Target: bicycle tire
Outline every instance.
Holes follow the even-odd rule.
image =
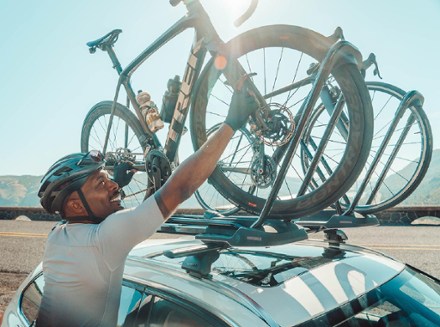
[[[356,65],[348,62],[332,70],[332,74],[338,82],[344,94],[349,94],[347,104],[349,109],[350,131],[346,148],[332,174],[316,188],[308,188],[305,194],[297,196],[290,189],[297,180],[286,178],[280,191],[288,194],[279,194],[273,205],[269,216],[275,218],[296,218],[317,212],[333,203],[348,190],[359,174],[367,158],[372,139],[372,113],[371,102],[363,79]],[[297,78],[298,72],[304,73],[312,62],[321,61],[332,44],[332,40],[310,30],[290,25],[271,25],[248,31],[238,36],[227,43],[224,50],[228,58],[236,58],[243,61],[243,67],[256,50],[262,50],[263,55],[272,57],[272,50],[282,53],[286,50],[299,58],[298,64],[289,66]],[[196,92],[192,99],[190,125],[193,145],[196,150],[206,141],[206,131],[214,124],[222,121],[226,115],[232,92],[221,90],[215,95],[216,87],[228,88],[226,84],[221,82],[221,74],[215,67],[215,61],[213,58],[205,67],[196,85]],[[258,188],[252,195],[237,182],[226,177],[221,168],[217,167],[211,176],[212,183],[223,196],[242,209],[254,214],[260,214],[268,196]],[[280,67],[280,61],[269,60],[277,65],[274,71],[264,70],[262,79],[265,84],[267,76],[284,72]],[[309,92],[298,92],[294,94],[298,103],[302,103]],[[259,88],[260,94],[267,95],[267,89]],[[250,63],[246,73],[253,73]],[[252,81],[257,85],[257,77],[253,76]],[[267,150],[275,151],[279,147],[275,146]],[[295,159],[300,157],[297,151]],[[288,83],[292,83],[291,75]],[[274,85],[279,82],[276,78]],[[292,100],[292,93],[288,100]],[[247,184],[244,179],[242,185]]]
[[[358,204],[354,207],[354,211],[364,214],[372,214],[400,204],[411,195],[423,179],[429,167],[433,150],[431,126],[426,114],[421,106],[410,106],[405,111],[377,166],[373,172],[373,177],[368,184]],[[374,113],[374,133],[370,156],[364,168],[364,174],[369,169],[373,160],[386,133],[398,107],[406,92],[396,86],[382,82],[367,82],[366,84],[371,96]],[[397,154],[390,165],[382,183],[377,186],[377,181],[383,172],[392,151],[398,143],[400,136],[407,127],[408,129],[406,136],[400,143]],[[364,179],[362,173],[345,198],[341,199],[340,203],[343,208],[349,207],[357,188]],[[409,125],[410,118],[412,123]]]
[[[226,216],[232,215],[238,212],[241,209],[230,202],[218,192],[212,184],[211,180],[208,179],[205,183],[201,185],[195,193],[195,198],[204,210]],[[225,153],[229,153],[227,149],[219,159],[219,165],[222,166],[227,165],[234,166],[234,161],[236,157],[240,157],[242,151],[247,148],[246,143],[252,143],[252,136],[250,132],[243,128],[238,130],[234,135],[228,145],[229,148],[233,148],[233,155],[225,156]],[[207,132],[208,137],[216,131],[222,124],[217,124],[210,128]]]
[[[139,205],[144,199],[147,186],[147,174],[142,168],[144,164],[145,141],[145,137],[141,126],[138,120],[135,116],[126,106],[116,103],[112,127],[105,156],[107,162],[105,168],[112,176],[112,170],[114,163],[122,158],[128,156],[140,166],[139,170],[133,177],[130,183],[123,188],[125,194],[125,198],[122,202],[123,206],[127,208]],[[112,101],[102,101],[93,106],[88,113],[83,123],[81,135],[81,151],[86,152],[93,149],[103,151],[105,137],[113,103]]]

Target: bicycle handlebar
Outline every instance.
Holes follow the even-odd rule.
[[[174,7],[178,5],[182,0],[169,0],[169,3]]]
[[[248,19],[250,18],[255,11],[258,4],[258,0],[252,0],[248,8],[245,13],[240,16],[234,23],[235,26],[238,27],[242,24]]]
[[[245,13],[240,16],[239,18],[234,21],[234,25],[237,27],[238,27],[242,24],[248,19],[252,16],[255,11],[258,4],[258,0],[252,0],[248,8],[245,12]],[[179,3],[183,1],[184,0],[169,0],[169,3],[174,7],[178,5]]]
[[[366,60],[362,62],[361,72],[364,74],[369,67],[373,65],[375,66],[373,73],[373,74],[378,76],[382,80],[376,59],[376,57],[374,53],[370,53],[370,54]]]
[[[370,53],[370,54],[366,60],[362,63],[362,69],[367,69],[376,62],[376,57],[374,53]]]

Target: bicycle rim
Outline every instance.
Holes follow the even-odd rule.
[[[218,166],[211,178],[213,184],[219,192],[245,210],[256,214],[260,212],[271,189],[274,179],[284,158],[279,156],[289,139],[288,134],[293,130],[304,101],[311,89],[311,85],[301,84],[295,89],[273,96],[269,96],[273,91],[306,78],[306,72],[310,65],[323,57],[331,43],[328,39],[314,32],[293,26],[278,25],[260,28],[246,33],[229,43],[230,56],[237,58],[248,74],[259,73],[251,78],[253,82],[266,99],[283,129],[282,133],[274,133],[260,140],[264,143],[265,157],[256,160],[251,150],[234,169],[227,169]],[[366,159],[371,141],[371,128],[372,123],[371,104],[362,78],[354,65],[346,65],[332,72],[342,92],[350,95],[347,102],[349,123],[348,128],[348,138],[343,151],[333,155],[331,147],[326,148],[323,156],[332,156],[334,165],[330,173],[324,178],[315,177],[311,179],[320,181],[318,186],[304,181],[304,173],[301,168],[301,155],[299,149],[295,154],[270,215],[276,217],[297,217],[318,211],[335,201],[350,187],[359,173]],[[191,129],[194,146],[197,150],[206,139],[206,131],[214,125],[223,121],[228,111],[232,90],[225,82],[223,75],[210,63],[202,73],[194,99],[191,115]],[[339,137],[336,128],[329,138]],[[267,167],[261,175],[257,173],[262,166]],[[301,187],[305,193],[297,195]],[[248,189],[254,189],[251,194]]]
[[[137,206],[144,200],[147,187],[147,175],[144,169],[144,152],[145,148],[142,144],[143,134],[141,126],[135,116],[130,112],[128,108],[116,103],[115,113],[110,133],[105,157],[107,162],[105,168],[113,176],[113,168],[115,163],[124,160],[129,160],[135,163],[139,171],[135,173],[130,183],[123,188],[125,195],[122,205],[126,208]],[[110,117],[112,105],[112,101],[104,101],[95,105],[89,112],[84,121],[81,136],[81,151],[84,152],[94,149],[102,151],[103,149]]]

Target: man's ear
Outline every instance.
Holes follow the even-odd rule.
[[[72,217],[79,216],[84,216],[88,215],[80,199],[75,197],[70,197],[66,202],[64,210],[65,214],[67,217],[72,216]]]

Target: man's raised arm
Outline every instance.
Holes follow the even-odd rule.
[[[235,131],[245,125],[250,115],[257,110],[258,105],[254,97],[246,90],[241,90],[232,96],[230,108],[225,121],[215,133],[205,142],[201,148],[181,163],[168,180],[154,195],[160,209],[163,215],[166,219],[174,212],[178,205],[190,197],[203,183],[213,172],[221,155],[228,144]]]

